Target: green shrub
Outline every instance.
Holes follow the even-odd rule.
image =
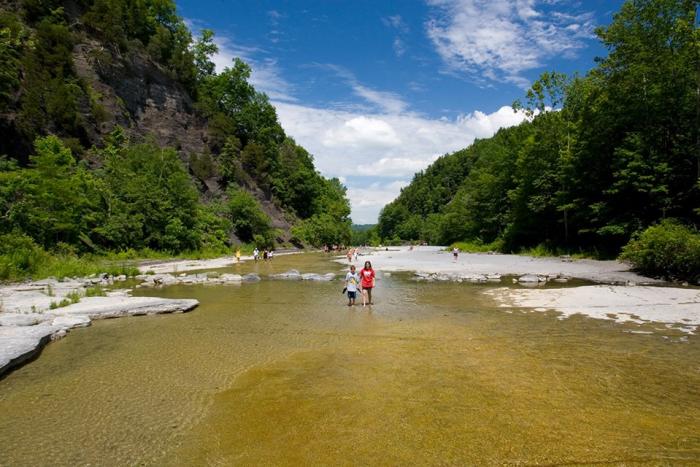
[[[664,220],[659,224],[648,228],[632,239],[623,249],[620,259],[629,261],[637,271],[647,275],[672,279],[687,280],[697,282],[700,278],[700,234],[697,229],[688,227],[674,220]]]
[[[80,301],[81,297],[80,293],[76,291],[74,291],[67,294],[66,299],[72,304],[77,303]]]
[[[26,274],[31,274],[38,270],[48,259],[51,256],[38,245],[27,235],[15,233],[0,235],[0,280],[7,280],[21,277]]]
[[[271,220],[267,214],[263,211],[258,202],[251,194],[241,189],[231,188],[227,191],[228,196],[227,209],[234,232],[239,238],[245,242],[253,241],[257,244],[262,243],[266,243],[266,239],[273,237],[273,230],[271,224]]]
[[[105,291],[100,285],[96,286],[90,287],[85,290],[85,297],[101,297],[106,296],[106,292]]]
[[[502,251],[503,247],[503,241],[499,240],[489,243],[484,243],[479,240],[474,241],[464,242],[456,242],[451,245],[450,249],[456,247],[465,252],[474,253],[496,251]]]

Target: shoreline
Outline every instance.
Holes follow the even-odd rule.
[[[225,268],[233,265],[236,258],[229,256],[206,260],[149,260],[139,265],[140,274],[132,278],[103,274],[80,278],[66,278],[59,280],[53,278],[0,285],[0,379],[12,371],[37,357],[48,343],[63,338],[74,328],[89,326],[93,320],[135,316],[189,312],[200,304],[196,299],[170,299],[155,297],[131,296],[132,289],[157,287],[178,284],[237,284],[261,280],[258,274],[241,275],[237,274],[202,273],[188,274],[183,271],[205,270]],[[134,279],[140,282],[129,289],[111,289],[114,285],[128,279]],[[253,256],[241,256],[241,262],[252,260]],[[284,255],[299,253],[295,251],[285,251],[277,254]],[[89,296],[88,291],[96,291],[98,296]],[[321,280],[309,276],[308,280]]]
[[[641,324],[653,322],[691,334],[695,333],[700,325],[700,289],[671,287],[662,281],[641,276],[629,270],[628,266],[616,261],[575,260],[567,262],[557,258],[537,258],[512,255],[460,254],[457,262],[453,261],[451,254],[438,247],[393,248],[364,250],[359,262],[369,259],[380,272],[413,272],[419,280],[443,280],[461,282],[497,282],[483,292],[494,300],[499,308],[519,308],[539,312],[553,310],[560,313],[562,319],[578,314],[594,318]],[[107,287],[126,280],[126,276],[113,277],[105,275],[65,280],[48,279],[0,286],[0,378],[38,355],[47,343],[64,337],[72,328],[89,326],[93,320],[130,316],[187,312],[199,306],[197,300],[130,296],[132,289],[101,290],[100,296],[88,296],[88,289]],[[190,271],[226,268],[234,264],[235,258],[228,256],[205,260],[175,260],[151,261],[138,267],[142,273],[134,278],[140,282],[133,288],[166,286],[176,284],[238,284],[260,280],[257,274],[184,273]],[[543,287],[549,281],[566,282],[570,277],[592,281],[597,285],[550,288]],[[501,276],[521,276],[519,282],[528,288],[499,287]],[[330,280],[314,274],[299,275],[299,280]],[[344,265],[348,262],[344,256],[331,256],[330,260]],[[276,275],[275,279],[288,279],[287,273]],[[250,261],[253,256],[244,256],[241,261]],[[278,255],[298,254],[293,250]]]
[[[173,274],[189,271],[202,270],[218,269],[230,267],[237,263],[236,259],[234,255],[230,255],[211,259],[191,260],[170,259],[172,260],[149,260],[140,263],[138,267],[141,274],[153,273],[158,274],[164,274],[168,273]],[[275,252],[275,257],[302,253],[304,250],[288,251]],[[251,261],[254,257],[251,255],[241,256],[241,262]]]
[[[131,289],[119,289],[107,291],[100,291],[98,296],[88,296],[88,290],[104,287],[109,287],[120,281],[126,280],[126,276],[114,277],[106,276],[66,280],[46,279],[40,281],[0,286],[0,378],[38,356],[45,346],[50,342],[64,337],[74,328],[89,326],[93,320],[123,317],[171,313],[182,313],[190,311],[198,306],[199,302],[193,299],[169,299],[154,297],[134,297],[130,295]]]
[[[403,247],[387,247],[388,250],[373,248],[359,259],[381,262],[381,270],[395,272],[400,271],[433,274],[483,275],[498,274],[504,276],[520,276],[527,275],[568,277],[606,284],[665,284],[664,281],[643,276],[632,271],[628,265],[614,260],[569,259],[565,260],[553,257],[534,257],[521,255],[478,253],[460,253],[457,263],[453,261],[452,254],[441,247],[428,246],[414,247],[413,251]],[[336,258],[337,262],[347,264],[346,260]]]
[[[412,251],[405,247],[388,247],[388,249],[374,249],[360,258],[360,264],[366,259],[372,261],[375,268],[388,272],[413,272],[420,280],[446,280],[460,282],[484,282],[495,276],[500,283],[500,276],[522,276],[512,281],[520,283],[522,288],[500,287],[496,284],[483,292],[494,300],[500,308],[522,308],[537,312],[556,311],[562,320],[576,314],[593,318],[640,324],[659,323],[667,329],[675,329],[688,334],[695,334],[700,324],[700,287],[675,287],[666,282],[636,274],[626,265],[617,261],[579,260],[562,260],[558,258],[539,258],[515,255],[472,253],[460,253],[457,261],[453,262],[452,255],[441,247],[416,247]],[[551,288],[545,288],[547,281],[566,282],[571,278],[582,279],[596,283],[591,285]],[[335,262],[347,264],[347,259],[336,257]]]

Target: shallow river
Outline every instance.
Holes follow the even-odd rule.
[[[372,310],[345,307],[341,282],[323,283],[272,281],[221,286],[176,286],[155,290],[138,289],[135,294],[196,298],[202,303],[192,313],[98,321],[90,328],[73,330],[67,338],[48,345],[39,358],[0,380],[0,465],[83,465],[376,464],[387,465],[422,464],[585,463],[700,463],[700,338],[669,331],[577,317],[560,321],[554,313],[504,312],[481,293],[487,286],[414,282],[406,275],[396,274],[379,278]],[[274,264],[243,264],[227,271],[271,273],[295,268],[303,272],[339,272],[341,267],[316,254],[275,257]]]

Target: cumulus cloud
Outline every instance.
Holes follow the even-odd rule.
[[[426,167],[440,155],[466,147],[477,138],[490,137],[500,128],[518,124],[526,118],[522,112],[515,113],[510,107],[503,107],[489,115],[480,111],[463,115],[454,120],[428,118],[414,114],[376,114],[368,115],[342,110],[317,108],[285,102],[274,102],[281,122],[286,131],[314,155],[318,167],[323,173],[333,176],[339,176],[357,173],[368,176],[389,178],[411,174]],[[343,163],[349,160],[353,160],[352,169]]]
[[[358,148],[370,148],[392,147],[400,144],[401,142],[392,126],[380,119],[363,116],[358,116],[346,121],[340,126],[328,129],[325,133],[322,142],[325,147]]]
[[[525,71],[542,66],[545,59],[560,55],[573,58],[577,50],[585,46],[584,40],[590,38],[594,29],[593,14],[589,12],[574,14],[556,10],[543,12],[542,6],[546,5],[550,8],[558,8],[557,3],[567,3],[571,9],[571,1],[555,2],[543,0],[427,0],[433,8],[433,16],[426,24],[427,35],[450,71],[462,73],[476,82],[503,81],[526,87],[529,82],[521,75]]]
[[[367,224],[376,223],[378,214],[381,208],[397,197],[403,187],[407,186],[409,182],[406,180],[398,180],[384,185],[376,182],[364,187],[351,186],[348,189],[347,195],[352,207],[352,218],[354,223],[361,224]]]
[[[366,114],[345,110],[317,108],[286,102],[274,102],[280,121],[286,132],[314,155],[316,166],[326,176],[344,177],[348,182],[349,193],[352,200],[352,215],[355,222],[369,223],[375,221],[382,206],[393,199],[414,173],[425,168],[441,155],[466,147],[476,139],[492,136],[499,128],[515,125],[527,118],[522,112],[516,113],[508,106],[489,114],[478,111],[460,116],[453,120],[428,118],[415,114],[394,114],[388,113]],[[366,180],[362,188],[359,179]]]

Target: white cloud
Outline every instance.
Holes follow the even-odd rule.
[[[388,113],[400,113],[404,111],[408,108],[408,105],[398,94],[389,92],[375,90],[362,85],[357,82],[350,83],[350,84],[353,91],[356,95],[377,106],[382,110]]]
[[[409,26],[406,24],[400,14],[381,18],[384,25],[397,31],[397,34],[394,39],[392,45],[395,55],[399,58],[405,54],[407,48],[402,37],[406,35],[410,30]]]
[[[424,169],[428,165],[437,159],[438,155],[434,155],[430,157],[414,159],[403,157],[384,157],[374,162],[357,167],[357,174],[368,176],[377,176],[377,174],[387,174],[392,177],[407,176],[411,176],[417,172]]]
[[[400,113],[406,111],[409,107],[407,102],[405,102],[401,96],[393,92],[381,91],[370,88],[360,83],[353,73],[341,66],[333,64],[321,64],[317,63],[312,66],[322,70],[328,70],[334,73],[346,83],[352,90],[355,95],[362,98],[368,103],[374,105],[379,111],[387,113]]]
[[[381,18],[385,26],[393,28],[402,33],[409,33],[409,27],[405,22],[400,14],[390,16]]]
[[[346,177],[352,199],[353,221],[358,222],[375,222],[380,208],[397,195],[404,179],[425,168],[439,156],[468,146],[476,139],[492,136],[499,128],[515,125],[526,119],[524,113],[516,113],[509,107],[503,107],[495,112],[488,114],[478,111],[461,116],[454,120],[426,118],[417,114],[367,113],[310,107],[287,102],[274,102],[281,123],[287,133],[314,155],[316,167],[326,176]],[[375,182],[369,189],[354,187],[352,177],[368,177]]]
[[[293,86],[283,78],[277,60],[272,58],[265,58],[261,59],[255,58],[265,52],[257,47],[248,47],[236,44],[226,37],[215,36],[214,41],[219,49],[218,53],[213,56],[212,60],[216,67],[216,72],[222,72],[224,68],[232,66],[234,58],[240,58],[250,65],[252,70],[250,82],[258,90],[264,92],[272,99],[280,101],[288,101],[293,102],[297,100],[293,95]]]
[[[375,148],[380,147],[392,147],[400,144],[401,142],[392,126],[383,120],[364,116],[358,116],[344,122],[341,127],[330,128],[325,132],[322,142],[325,147],[355,148],[360,147],[364,148],[371,147]]]
[[[397,197],[403,187],[407,186],[409,182],[406,180],[400,180],[387,184],[374,183],[367,187],[352,187],[348,188],[347,195],[352,208],[352,218],[354,223],[363,224],[367,224],[376,223],[378,213],[382,207]]]
[[[555,3],[545,0],[427,0],[434,9],[434,15],[426,24],[428,36],[450,71],[464,73],[469,78],[478,82],[499,81],[510,82],[525,88],[529,82],[521,75],[525,71],[542,66],[545,59],[559,55],[573,57],[577,50],[585,46],[584,39],[590,38],[594,27],[592,13],[573,14],[556,11],[541,12],[540,6],[545,4],[552,8]]]
[[[406,47],[403,40],[399,37],[396,37],[393,42],[393,48],[395,53],[397,57],[400,57],[404,55],[406,51]]]

